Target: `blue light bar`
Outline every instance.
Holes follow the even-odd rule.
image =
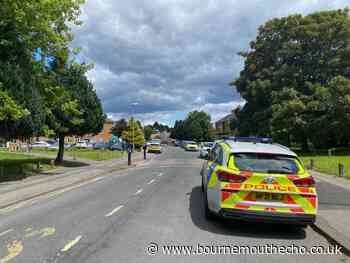
[[[237,142],[245,142],[262,143],[273,143],[272,138],[262,137],[243,137],[226,136],[222,138],[225,140],[229,140]]]

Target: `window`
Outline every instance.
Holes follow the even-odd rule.
[[[281,155],[268,154],[252,153],[235,153],[234,156],[234,162],[235,166],[241,170],[246,171],[269,173],[297,174],[299,170],[297,158]]]
[[[212,154],[213,154],[212,157],[213,162],[217,163],[218,164],[222,164],[223,156],[223,151],[221,146],[217,144],[214,148]]]

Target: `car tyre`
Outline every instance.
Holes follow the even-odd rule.
[[[205,191],[203,191],[204,208],[204,215],[207,220],[211,221],[215,219],[215,215],[214,213],[210,211],[208,204],[207,196],[207,192]]]

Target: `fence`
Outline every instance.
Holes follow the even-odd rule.
[[[343,177],[350,178],[350,155],[339,155],[341,156],[332,155],[331,151],[330,150],[328,156],[326,155],[320,156],[316,156],[304,157],[304,162],[306,162],[309,169],[318,171],[320,172],[329,174],[334,175],[339,177]]]

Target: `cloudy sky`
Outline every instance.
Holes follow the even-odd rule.
[[[176,119],[183,119],[189,111],[196,109],[210,113],[214,121],[228,113],[233,108],[242,103],[240,96],[228,83],[237,77],[244,64],[237,52],[247,50],[249,42],[256,37],[258,26],[272,18],[298,13],[306,14],[314,11],[338,8],[343,8],[350,4],[350,0],[150,0],[146,1],[136,0],[86,0],[81,18],[83,26],[74,29],[75,35],[74,46],[82,47],[81,59],[95,64],[95,68],[88,75],[95,85],[98,94],[102,101],[105,112],[113,119],[135,115],[145,123],[156,121],[172,125]]]

